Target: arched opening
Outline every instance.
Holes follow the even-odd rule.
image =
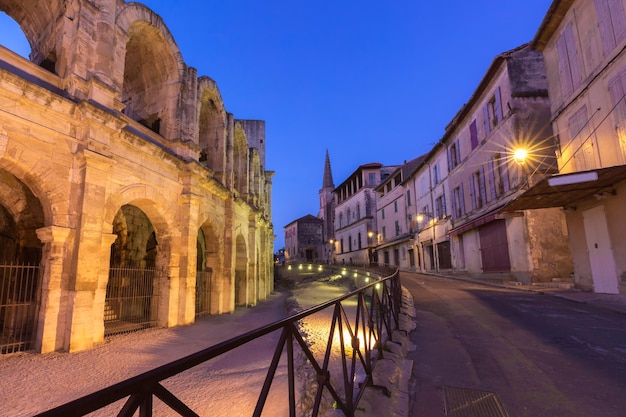
[[[235,277],[235,306],[246,306],[248,303],[248,291],[247,287],[248,265],[247,246],[245,240],[242,235],[238,235],[236,242],[236,254]]]
[[[129,37],[126,48],[122,94],[122,101],[125,106],[123,112],[129,117],[144,125],[156,133],[166,136],[176,103],[178,74],[178,68],[176,59],[163,33],[157,28],[144,21],[136,21],[129,27]]]
[[[225,114],[221,100],[216,91],[206,87],[202,92],[201,97],[199,121],[199,144],[201,151],[200,162],[205,163],[207,167],[217,174],[222,173],[225,169],[226,120]]]
[[[7,353],[28,350],[34,348],[37,319],[41,289],[41,273],[42,245],[36,234],[36,230],[44,226],[44,217],[42,205],[26,185],[10,173],[0,171],[0,353]]]
[[[156,266],[156,259],[158,248],[157,237],[152,224],[144,212],[140,209],[132,205],[124,205],[117,213],[113,222],[113,233],[118,236],[111,248],[111,261],[105,301],[104,323],[106,336],[134,331],[157,326],[158,322],[158,307],[159,281]]]
[[[233,151],[234,157],[233,165],[234,187],[240,194],[248,194],[248,147],[247,140],[244,129],[240,125],[235,128],[234,141],[234,147]]]
[[[22,31],[18,23],[5,13],[0,11],[0,37],[1,43],[4,47],[25,58],[25,59],[29,59],[31,48],[29,43],[26,37]]]

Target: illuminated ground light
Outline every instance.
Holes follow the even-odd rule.
[[[290,270],[292,269],[292,266],[290,265],[289,264],[287,269]]]
[[[320,273],[323,269],[323,268],[320,264],[318,267],[318,271],[320,271]]]
[[[366,283],[370,282],[369,281],[369,277],[366,277],[365,280]]]
[[[308,270],[312,270],[313,266],[312,265],[308,265]]]
[[[303,265],[301,264],[299,264],[298,269],[301,270],[303,269]]]

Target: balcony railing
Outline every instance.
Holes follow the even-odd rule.
[[[297,402],[295,385],[296,373],[296,353],[303,356],[312,370],[308,375],[312,380],[314,389],[312,405],[305,415],[318,416],[322,407],[329,400],[348,417],[353,417],[366,388],[374,385],[373,370],[377,361],[383,358],[386,343],[392,339],[393,331],[399,329],[399,317],[401,305],[401,286],[398,273],[397,269],[385,277],[373,276],[373,282],[347,294],[293,315],[284,319],[228,340],[132,378],[42,413],[38,416],[82,416],[110,406],[120,400],[121,409],[115,412],[119,416],[133,416],[138,410],[141,416],[153,416],[154,396],[180,416],[199,416],[177,396],[164,387],[163,381],[273,332],[280,332],[263,385],[259,387],[259,393],[252,416],[261,416],[272,384],[277,377],[276,371],[286,355],[288,395],[284,396],[290,417],[295,417],[297,407],[303,408]],[[324,345],[324,359],[317,358],[300,327],[300,323],[308,317],[324,310],[331,310],[332,317],[328,324],[329,328],[328,339]],[[331,356],[336,359],[338,350],[340,359],[331,361]]]

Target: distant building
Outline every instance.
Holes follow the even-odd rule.
[[[286,262],[323,262],[323,256],[325,245],[323,238],[323,221],[315,216],[309,214],[290,223],[284,227],[285,233],[285,250],[284,254]]]
[[[333,191],[336,200],[335,215],[335,223],[334,262],[346,264],[365,264],[376,261],[374,248],[377,241],[376,230],[376,199],[375,188],[395,170],[398,166],[384,166],[379,163],[369,163],[359,167]]]
[[[318,216],[323,222],[323,238],[324,246],[322,256],[322,260],[330,263],[333,259],[335,217],[335,211],[336,201],[333,192],[335,187],[333,181],[331,165],[328,150],[326,154],[323,177],[323,184],[321,190],[319,191],[320,205]]]
[[[417,254],[414,242],[416,231],[418,209],[417,209],[415,192],[409,181],[412,174],[419,168],[427,155],[423,155],[401,165],[376,187],[376,225],[377,223],[375,253],[379,263],[394,265],[404,270],[415,270],[417,263]]]

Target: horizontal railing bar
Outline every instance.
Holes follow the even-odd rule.
[[[332,306],[335,306],[345,300],[358,295],[379,284],[392,280],[397,274],[397,270],[388,276],[379,279],[358,289],[283,319],[227,340],[159,367],[64,404],[34,416],[36,417],[63,417],[82,416],[137,393],[137,387],[151,387],[164,380],[243,345],[251,341],[267,335]]]

